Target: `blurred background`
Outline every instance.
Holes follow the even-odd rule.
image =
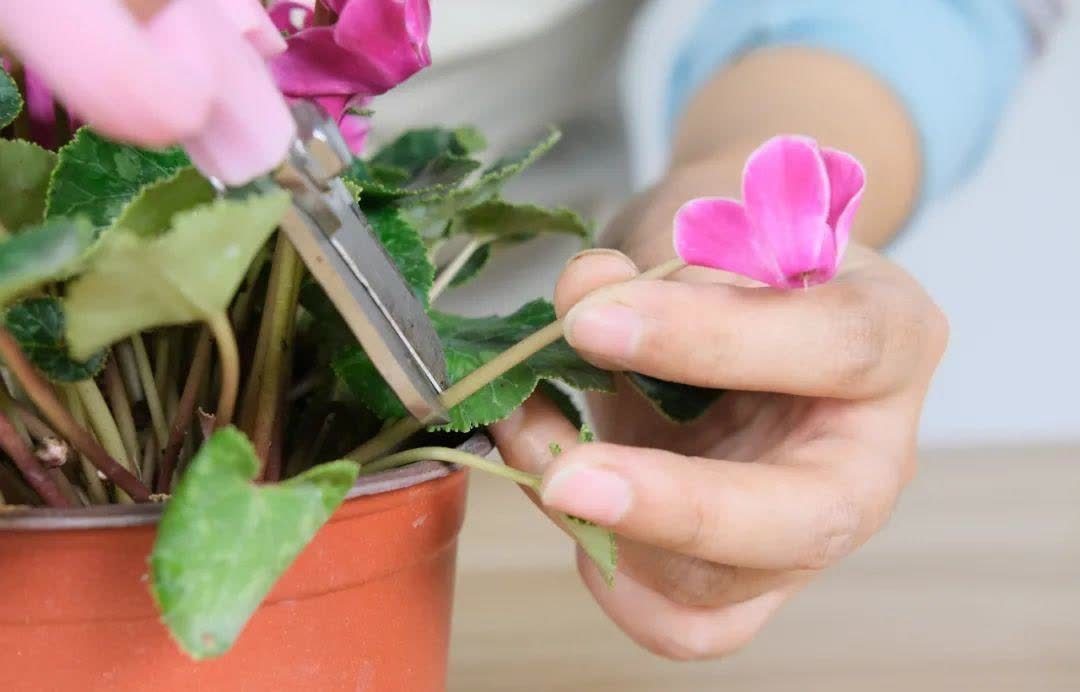
[[[748,650],[728,662],[687,665],[666,663],[638,650],[610,625],[576,582],[570,548],[513,489],[476,477],[462,549],[451,681],[458,690],[954,690],[1080,690],[1080,323],[1076,270],[1080,255],[1080,81],[1080,16],[1075,11],[1062,23],[1012,99],[989,156],[976,176],[942,203],[923,210],[887,252],[921,280],[952,320],[952,339],[924,414],[922,470],[882,535],[795,600]],[[403,127],[440,122],[478,125],[498,152],[518,145],[554,122],[566,133],[561,146],[510,190],[516,198],[573,206],[603,224],[653,166],[647,145],[626,134],[624,108],[649,110],[649,88],[627,87],[624,48],[643,3],[635,0],[454,0],[433,3],[433,68],[376,103],[375,137],[387,138]],[[472,314],[509,311],[536,295],[549,296],[563,262],[578,249],[572,239],[546,238],[499,254],[478,281],[446,296],[446,307]],[[667,60],[657,40],[656,66]],[[648,64],[631,74],[647,79]],[[664,32],[662,20],[649,31]]]

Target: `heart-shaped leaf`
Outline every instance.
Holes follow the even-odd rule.
[[[68,383],[81,381],[95,377],[105,365],[106,351],[99,351],[84,361],[77,361],[70,357],[66,339],[65,320],[62,304],[54,297],[29,298],[13,305],[5,314],[5,323],[9,331],[19,344],[24,353],[34,365],[53,381]]]
[[[453,130],[438,128],[417,129],[405,133],[378,151],[368,162],[373,166],[399,170],[405,172],[407,181],[402,187],[420,187],[457,181],[480,165],[468,156],[482,150],[486,145],[483,136],[475,129],[466,127]]]
[[[290,201],[287,193],[279,191],[242,200],[220,200],[174,215],[172,231],[150,238],[116,227],[102,235],[95,252],[91,254],[85,271],[69,284],[64,303],[68,324],[67,336],[74,358],[82,358],[128,335],[157,326],[200,321],[225,309],[243,278],[252,259],[276,227]]]
[[[93,230],[83,219],[59,219],[49,221],[39,226],[23,229],[20,233],[0,242],[0,305],[4,305],[20,294],[46,283],[67,277],[79,268],[93,240]]]
[[[56,164],[57,155],[30,142],[18,140],[0,140],[0,224],[9,231],[16,231],[24,226],[41,223],[44,215],[45,198],[50,176]]]
[[[542,350],[496,379],[450,411],[451,422],[440,429],[462,432],[502,419],[525,401],[542,379],[555,379],[581,390],[612,391],[612,375],[587,364],[561,339]],[[554,309],[546,300],[535,300],[507,317],[469,318],[433,312],[432,317],[446,353],[449,379],[455,382],[522,339],[555,319]],[[358,399],[384,420],[405,416],[405,410],[361,349],[353,346],[341,353],[334,361],[334,370]]]
[[[17,86],[14,81],[4,69],[0,65],[0,128],[3,128],[12,123],[21,110],[23,105],[23,100]]]
[[[130,201],[147,185],[169,177],[190,164],[186,155],[179,148],[157,152],[110,141],[86,128],[81,128],[73,139],[59,151],[59,158],[49,186],[46,217],[85,215],[97,229],[108,227]]]
[[[211,183],[192,167],[186,167],[178,170],[170,176],[147,185],[122,209],[115,221],[115,225],[133,233],[144,236],[153,236],[162,234],[171,227],[174,216],[181,212],[215,200],[216,193]]]
[[[355,481],[360,467],[351,462],[339,461],[317,466],[281,484],[256,486],[253,482],[260,467],[251,443],[235,428],[223,428],[206,441],[184,473],[162,516],[150,561],[152,591],[162,613],[163,620],[180,646],[196,660],[217,656],[228,650],[270,589],[336,509]]]

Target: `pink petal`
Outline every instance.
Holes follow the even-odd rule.
[[[830,184],[831,197],[828,223],[834,232],[837,260],[841,258],[847,246],[854,217],[859,207],[866,184],[866,175],[863,166],[851,155],[834,149],[822,148],[822,154]]]
[[[676,252],[688,264],[733,272],[779,288],[787,287],[787,279],[777,263],[765,239],[752,225],[744,207],[737,201],[725,198],[698,198],[685,203],[674,216],[674,240]]]
[[[769,140],[750,155],[744,171],[743,191],[747,214],[760,237],[760,241],[769,248],[787,283],[794,287],[827,280],[836,271],[836,247],[828,220],[830,197],[829,181],[820,150],[812,139],[796,136],[779,136]]]
[[[387,89],[403,81],[431,63],[428,41],[431,21],[429,0],[349,0],[341,10],[335,29],[335,38],[340,45],[366,60],[383,74]]]
[[[216,0],[219,10],[237,30],[263,57],[268,57],[284,52],[286,45],[283,38],[259,0]]]
[[[317,103],[335,120],[351,152],[355,154],[362,153],[370,127],[369,119],[355,112],[364,108],[368,103],[367,99],[336,96],[318,97],[312,99]]]
[[[45,148],[53,148],[57,145],[56,116],[56,105],[51,91],[35,71],[29,68],[25,68],[25,100],[30,129],[30,136],[33,141]]]

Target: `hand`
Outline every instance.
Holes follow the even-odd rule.
[[[73,112],[105,135],[145,146],[160,147],[182,142],[195,163],[206,173],[238,185],[280,164],[293,133],[292,119],[261,58],[283,50],[286,45],[257,0],[59,0],[42,1],[0,0],[0,40],[25,64],[34,70]]]
[[[552,405],[538,396],[492,430],[503,457],[511,466],[545,475],[539,502],[547,509],[567,512],[615,529],[620,539],[619,573],[611,590],[579,551],[578,566],[586,585],[608,616],[637,642],[656,653],[681,660],[722,656],[748,643],[782,604],[820,572],[862,544],[885,523],[902,488],[914,474],[916,431],[924,395],[947,341],[947,322],[922,289],[903,271],[869,249],[852,246],[841,274],[829,284],[788,292],[732,285],[717,272],[684,269],[679,281],[627,281],[638,272],[628,258],[613,251],[591,251],[569,263],[555,292],[558,311],[566,316],[566,338],[586,358],[603,367],[636,371],[672,381],[728,390],[702,419],[683,427],[665,421],[620,377],[617,394],[591,397],[591,408],[602,443],[576,444],[577,432]],[[554,441],[565,451],[554,460],[547,446]]]

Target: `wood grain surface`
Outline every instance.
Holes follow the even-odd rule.
[[[514,486],[473,474],[469,514],[462,538],[449,688],[456,692],[504,692],[509,690],[647,692],[698,692],[703,690],[873,692],[978,690],[982,692],[1075,692],[1080,689],[1080,446],[1055,448],[946,451],[924,453],[920,473],[905,495],[889,526],[872,542],[794,599],[748,648],[726,660],[691,664],[668,662],[639,649],[607,621],[577,581],[566,540],[539,515]]]

